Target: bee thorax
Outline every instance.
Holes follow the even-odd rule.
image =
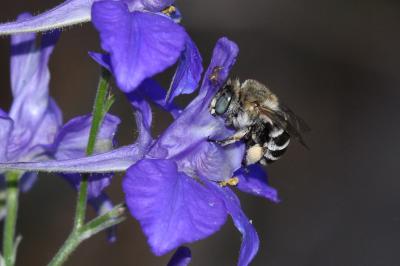
[[[239,112],[236,118],[233,119],[233,123],[234,127],[238,129],[243,128],[245,128],[251,126],[254,122],[254,120],[250,117],[248,113],[244,112]]]

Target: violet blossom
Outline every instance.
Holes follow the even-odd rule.
[[[49,87],[50,75],[48,67],[48,62],[59,36],[58,30],[43,35],[38,46],[36,45],[35,34],[31,33],[13,35],[11,39],[11,84],[13,99],[9,114],[0,109],[0,161],[4,162],[25,161],[30,162],[54,159],[62,160],[63,159],[77,158],[84,157],[92,119],[90,115],[77,117],[62,126],[62,113],[55,101],[49,95]],[[101,213],[112,208],[112,204],[106,195],[102,192],[105,187],[109,185],[112,173],[91,175],[89,179],[89,200],[96,209]],[[113,139],[118,125],[121,121],[117,117],[107,114],[101,127],[95,149],[96,153],[108,151],[113,148]],[[22,175],[20,183],[22,191],[27,191],[33,184],[37,177],[37,173],[28,171]],[[71,174],[62,176],[75,187],[79,186],[81,178],[79,174]],[[17,20],[23,20],[31,16],[23,13]],[[4,180],[3,172],[0,172],[1,179]]]
[[[6,34],[22,32],[43,31],[62,27],[91,20],[100,34],[101,46],[109,55],[111,68],[119,87],[125,92],[134,91],[143,80],[161,72],[175,63],[179,57],[190,57],[196,60],[184,60],[185,64],[179,64],[168,94],[168,100],[172,101],[174,97],[182,93],[190,94],[194,91],[201,76],[195,73],[201,73],[202,69],[201,58],[195,45],[183,28],[176,22],[181,20],[179,11],[172,5],[174,1],[170,0],[107,0],[103,1],[85,0],[69,0],[49,11],[34,17],[10,23],[0,24],[0,34]],[[183,75],[187,78],[182,79]]]
[[[167,265],[168,266],[188,266],[191,260],[191,252],[189,248],[182,246],[183,247],[179,247],[171,258]]]
[[[203,239],[218,231],[225,222],[228,214],[232,217],[234,224],[243,235],[238,265],[248,265],[257,252],[259,244],[258,236],[252,224],[242,211],[238,198],[229,187],[221,184],[236,176],[239,181],[237,189],[278,202],[276,191],[268,185],[265,173],[259,165],[252,166],[247,169],[241,169],[244,152],[244,144],[238,143],[223,147],[209,139],[222,139],[231,135],[234,130],[227,128],[222,118],[212,116],[209,111],[209,105],[212,98],[227,78],[230,70],[236,59],[239,48],[225,37],[218,41],[198,95],[183,111],[177,111],[174,105],[164,100],[160,100],[160,96],[166,96],[154,82],[144,82],[141,89],[128,95],[134,107],[139,109],[138,124],[140,135],[138,142],[130,146],[120,148],[110,152],[76,160],[29,163],[1,164],[0,168],[24,169],[67,172],[71,171],[90,172],[127,171],[122,186],[126,196],[126,202],[131,213],[140,223],[152,250],[157,255],[163,255],[183,244]],[[150,109],[143,97],[150,99],[166,109],[171,110],[176,119],[159,137],[153,140],[150,133],[151,117]],[[211,80],[210,75],[214,73],[215,69],[219,69],[216,80]]]
[[[7,34],[11,34],[31,32],[36,32],[52,30],[74,25],[91,21],[91,8],[94,3],[100,0],[67,0],[50,10],[29,18],[12,22],[0,24],[0,35]],[[126,3],[130,11],[142,11],[159,12],[173,4],[174,0],[114,0]]]
[[[114,75],[117,83],[121,90],[125,92],[134,91],[144,80],[161,72],[173,65],[180,58],[176,73],[170,88],[169,97],[170,102],[176,96],[182,93],[190,94],[194,91],[199,81],[202,70],[202,62],[197,48],[184,29],[169,16],[162,13],[135,11],[131,12],[128,5],[120,1],[101,1],[93,4],[92,11],[92,22],[100,34],[101,46],[108,54],[104,55],[96,55],[101,61],[101,57],[107,57],[110,70]]]

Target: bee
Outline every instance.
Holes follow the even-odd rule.
[[[306,123],[298,116],[285,106],[271,90],[256,80],[248,79],[242,83],[237,79],[229,79],[219,90],[213,98],[210,105],[210,113],[215,116],[220,116],[224,118],[227,126],[234,128],[236,131],[233,135],[223,140],[215,141],[219,144],[225,146],[242,140],[246,146],[246,154],[243,163],[249,165],[260,162],[261,164],[266,165],[279,159],[286,151],[292,137],[308,148],[303,139],[302,133],[310,130]]]

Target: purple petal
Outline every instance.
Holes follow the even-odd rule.
[[[100,196],[104,189],[110,185],[113,174],[93,174],[89,176],[89,178],[88,195],[89,199],[95,198],[99,196]],[[77,190],[79,189],[82,178],[83,177],[79,174],[62,174],[62,177],[66,180]]]
[[[221,120],[217,119],[210,114],[207,107],[201,105],[197,105],[192,102],[182,113],[164,132],[158,139],[156,144],[152,149],[150,155],[160,159],[160,151],[164,150],[168,150],[168,158],[174,157],[189,151],[195,146],[208,141],[209,138],[215,135],[227,137],[231,135],[232,131],[226,128],[225,123]],[[201,103],[197,97],[193,102]]]
[[[84,116],[80,116],[73,119],[66,123],[59,131],[54,142],[54,156],[57,160],[61,160],[84,157],[86,154],[86,148],[88,141],[92,120],[92,115],[86,115]],[[111,150],[113,147],[115,134],[120,121],[118,117],[108,114],[104,118],[104,119],[97,136],[94,152],[96,154],[105,152]]]
[[[90,115],[76,117],[64,125],[55,139],[54,156],[57,160],[63,160],[67,159],[84,157],[86,154],[86,149],[88,141],[92,120],[92,116]],[[104,119],[97,136],[94,152],[96,154],[105,152],[111,150],[113,147],[115,133],[120,122],[119,118],[113,115],[107,114]],[[105,188],[110,184],[113,174],[95,174],[89,176],[89,183],[88,192],[89,198],[93,198],[98,197]],[[78,174],[65,174],[64,177],[78,190],[82,177]]]
[[[207,141],[205,141],[200,144],[194,146],[190,149],[182,154],[178,155],[179,159],[177,162],[179,169],[182,169],[186,173],[191,176],[199,175],[213,181],[222,181],[232,177],[236,169],[240,168],[244,152],[244,146],[239,144],[224,148]]]
[[[270,187],[268,183],[267,174],[261,166],[257,164],[252,165],[248,166],[239,170],[234,175],[239,178],[239,182],[237,188],[242,191],[248,193],[268,199],[276,203],[280,202],[276,189]]]
[[[204,97],[204,101],[208,106],[211,99],[226,80],[228,77],[229,73],[235,62],[239,51],[237,44],[224,37],[218,40],[213,52],[212,58],[209,66],[204,76],[202,85],[200,90],[200,94]],[[216,74],[214,81],[210,78],[212,74]]]
[[[130,92],[127,96],[131,104],[135,109],[136,122],[139,133],[139,135],[137,143],[142,146],[149,146],[152,141],[151,131],[152,115],[151,108],[148,102],[143,99],[139,92]]]
[[[48,66],[48,61],[59,35],[58,31],[43,35],[41,42],[41,47],[36,47],[34,34],[23,34],[12,37],[11,77],[13,97],[14,97],[10,112],[10,116],[14,122],[14,126],[9,149],[10,159],[15,158],[27,150],[38,144],[49,144],[53,139],[55,131],[60,124],[61,117],[59,109],[55,104],[51,102],[48,89],[50,77]],[[46,135],[36,133],[43,133],[43,127],[45,127]],[[25,14],[20,17],[25,17],[29,15]]]
[[[181,94],[190,94],[195,91],[198,85],[203,70],[202,63],[202,59],[199,51],[194,43],[188,35],[186,39],[185,49],[180,58],[179,63],[170,87],[167,102],[172,102],[175,97]]]
[[[38,174],[35,172],[27,172],[22,175],[22,176],[19,183],[20,189],[23,191],[21,192],[25,192],[29,191],[36,182],[38,177]]]
[[[179,247],[170,260],[167,265],[168,266],[188,266],[191,260],[191,252],[189,248],[182,246],[184,247]]]
[[[28,32],[32,32],[47,31],[72,25],[85,22],[90,21],[90,10],[91,4],[95,1],[91,0],[68,0],[50,10],[33,17],[27,18],[23,20],[18,20],[14,22],[0,24],[0,35],[7,34],[11,34]]]
[[[164,70],[175,63],[184,48],[186,34],[183,28],[168,18],[157,14],[146,12],[134,12],[130,13],[127,6],[123,2],[107,1],[93,3],[92,12],[92,19],[95,26],[99,32],[102,46],[104,50],[110,53],[112,69],[119,87],[125,92],[133,91],[143,80],[156,74]]]
[[[39,123],[31,141],[30,142],[31,149],[24,154],[23,158],[27,159],[30,158],[36,161],[40,159],[41,152],[43,151],[43,145],[48,145],[54,142],[57,133],[62,124],[62,115],[61,111],[58,106],[53,99],[50,98],[49,104],[40,122]]]
[[[112,73],[111,59],[109,55],[110,54],[105,54],[93,52],[89,51],[88,53],[90,57],[100,65],[106,69],[111,73]]]
[[[125,193],[127,204],[132,215],[139,221],[151,247],[153,252],[157,255],[162,255],[183,244],[193,242],[205,238],[219,230],[226,220],[226,211],[223,203],[212,191],[186,175],[178,171],[177,167],[174,161],[170,160],[158,160],[144,159],[129,168],[123,182],[123,189]]]
[[[166,92],[155,80],[151,79],[146,79],[146,80],[142,82],[139,88],[140,93],[146,98],[146,100],[150,101],[154,103],[158,106],[166,111],[170,112],[173,117],[176,118],[181,114],[182,110],[178,107],[171,101],[168,103],[165,101],[166,97]]]
[[[0,114],[0,161],[4,162],[8,160],[7,153],[7,149],[11,132],[13,127],[13,121],[9,118]]]
[[[177,160],[179,167],[187,174],[191,176],[201,175],[211,180],[218,181],[225,180],[233,176],[233,172],[240,168],[244,152],[244,146],[240,143],[226,147],[221,146],[209,141],[216,136],[223,138],[231,135],[233,131],[226,127],[224,121],[213,117],[209,112],[208,108],[201,105],[195,105],[191,104],[164,132],[158,139],[150,151],[149,156],[153,158],[164,158]],[[201,104],[201,101],[196,102]]]
[[[148,78],[141,83],[138,88],[139,94],[131,94],[131,101],[142,101],[140,100],[134,100],[135,97],[143,98],[154,103],[163,109],[171,113],[174,118],[176,118],[183,111],[172,103],[172,99],[170,102],[166,102],[166,92],[154,79]],[[112,71],[111,62],[110,56],[108,54],[104,54],[92,52],[89,52],[89,54],[92,58],[94,60],[99,64],[106,69],[111,72]]]
[[[67,0],[52,9],[32,17],[7,23],[0,24],[0,35],[33,32],[47,31],[83,23],[91,20],[91,5],[98,0]],[[164,9],[173,3],[173,0],[120,0],[128,5],[130,11],[139,10],[145,10],[154,12],[158,12]]]
[[[258,251],[259,245],[259,239],[257,233],[252,225],[252,221],[248,219],[241,209],[240,202],[236,195],[229,188],[225,187],[221,187],[215,184],[211,184],[208,182],[211,188],[212,186],[216,192],[224,202],[228,212],[231,216],[235,226],[242,234],[242,244],[240,250],[238,265],[241,266],[248,266]]]
[[[82,158],[63,160],[46,161],[42,162],[20,162],[0,163],[0,173],[4,170],[12,170],[35,171],[47,172],[70,173],[100,173],[119,172],[123,172],[138,160],[140,160],[146,153],[149,147],[143,147],[137,144],[130,145],[118,148],[109,152]]]

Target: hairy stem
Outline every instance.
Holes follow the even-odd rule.
[[[17,218],[18,206],[18,199],[19,189],[18,185],[20,176],[20,172],[8,172],[5,174],[6,182],[6,203],[7,215],[5,219],[3,237],[3,251],[4,261],[6,266],[10,266],[14,265],[15,259],[15,242],[14,244],[15,236],[15,231]]]
[[[86,152],[87,155],[92,155],[95,147],[96,139],[106,112],[105,110],[107,98],[110,77],[109,73],[103,70],[98,86],[92,113],[92,121]],[[85,221],[86,208],[87,204],[88,190],[88,180],[89,176],[88,174],[84,174],[81,181],[78,194],[77,203],[74,222],[74,230],[78,229],[82,227]]]
[[[118,206],[109,212],[92,220],[89,223],[85,224],[87,202],[88,196],[88,183],[89,175],[85,173],[82,177],[79,189],[73,229],[71,233],[67,239],[49,264],[49,265],[54,266],[62,265],[79,245],[83,241],[87,239],[95,234],[116,224],[122,222],[124,218],[123,214],[124,210],[123,206]],[[107,71],[103,70],[98,87],[92,113],[92,120],[86,152],[87,155],[92,155],[94,151],[97,137],[106,113],[107,113],[114,99],[108,94],[109,83],[110,75]]]
[[[125,207],[122,205],[118,205],[109,212],[103,215],[97,217],[91,221],[84,225],[79,229],[72,232],[64,243],[63,247],[59,251],[49,264],[49,266],[55,266],[62,265],[66,261],[69,256],[83,241],[100,232],[123,221],[125,219],[124,215],[125,211]]]

